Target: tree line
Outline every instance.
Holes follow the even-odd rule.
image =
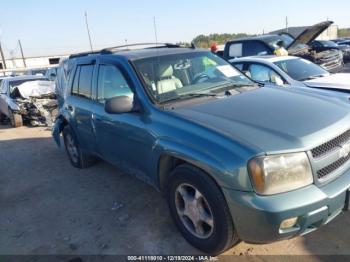
[[[252,36],[256,36],[244,33],[239,33],[235,34],[234,32],[233,34],[225,33],[221,34],[217,33],[213,33],[215,34],[204,35],[202,34],[195,37],[192,41],[195,45],[196,46],[202,48],[210,48],[214,43],[218,45],[220,45],[224,44],[228,41],[234,39]],[[346,37],[350,37],[350,28],[344,28],[342,29],[338,29],[338,37],[341,38]]]

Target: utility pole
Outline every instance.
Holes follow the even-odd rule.
[[[18,43],[19,45],[22,58],[24,67],[26,68],[26,64],[23,51],[22,45],[20,40],[18,40]]]
[[[286,27],[286,31],[288,34],[288,26],[289,28],[288,20],[288,16],[286,16],[286,21],[285,19]]]
[[[93,48],[92,43],[90,31],[88,21],[87,13],[85,10],[85,19],[87,30],[88,35],[89,39],[90,47],[92,52],[93,52]]]
[[[3,68],[6,69],[7,69],[5,57],[3,51],[1,44],[1,41],[0,43],[0,52],[3,63]]]

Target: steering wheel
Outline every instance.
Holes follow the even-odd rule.
[[[203,73],[199,73],[201,74],[196,75],[194,79],[194,82],[197,83],[202,83],[210,79],[210,78],[207,74]]]

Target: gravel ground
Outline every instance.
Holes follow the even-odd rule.
[[[0,165],[1,169],[0,182],[0,254],[65,254],[69,255],[106,254],[201,254],[201,252],[191,247],[177,231],[170,217],[165,200],[151,187],[129,175],[123,174],[114,167],[102,162],[91,168],[83,170],[76,169],[71,166],[64,151],[55,145],[48,132],[41,128],[29,128],[25,127],[14,129],[0,125]],[[311,254],[315,255],[326,254],[350,254],[349,230],[350,226],[350,214],[345,212],[328,225],[309,235],[267,245],[256,245],[241,243],[224,254],[229,255],[266,255]]]
[[[63,254],[72,255],[107,254],[203,254],[187,243],[178,232],[171,220],[165,200],[151,187],[131,176],[120,172],[116,168],[102,161],[92,168],[81,170],[76,169],[71,166],[64,151],[54,144],[49,131],[39,128],[24,127],[15,129],[0,124],[0,255],[39,254]],[[309,235],[267,245],[257,245],[241,243],[224,254],[228,255],[311,255],[315,256],[325,254],[350,254],[350,213],[343,213],[329,224]],[[346,68],[350,71],[350,65]]]

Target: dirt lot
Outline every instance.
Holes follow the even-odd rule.
[[[171,219],[165,201],[154,189],[132,177],[121,173],[114,167],[103,162],[89,169],[77,170],[70,165],[64,151],[56,147],[48,132],[41,128],[22,128],[14,129],[0,125],[0,254],[129,254],[201,254],[193,248],[180,236]],[[350,254],[350,212],[341,215],[328,225],[309,235],[282,242],[266,245],[254,245],[242,243],[230,250],[225,254],[294,254]]]

